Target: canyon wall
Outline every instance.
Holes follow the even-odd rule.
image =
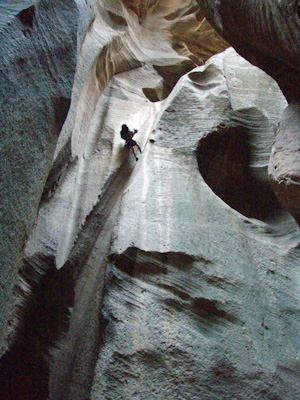
[[[228,41],[232,38],[215,22],[212,2],[168,0],[154,1],[71,1],[65,2],[24,2],[3,8],[0,27],[5,43],[2,60],[3,113],[6,123],[3,138],[3,188],[1,272],[2,357],[0,361],[0,395],[7,399],[237,399],[295,399],[300,397],[299,372],[299,239],[297,193],[287,202],[277,189],[277,172],[272,175],[272,161],[280,148],[293,154],[298,141],[283,140],[292,121],[296,133],[298,108],[271,77],[244,59],[220,37],[207,21],[205,16]],[[122,123],[138,131],[135,138],[142,150],[135,158],[119,135]],[[277,162],[279,170],[298,167],[288,157]]]

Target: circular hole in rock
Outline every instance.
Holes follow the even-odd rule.
[[[254,174],[250,164],[252,157],[252,150],[250,133],[241,126],[235,126],[225,127],[224,125],[204,138],[200,140],[197,149],[197,159],[200,172],[206,182],[217,196],[218,196],[231,207],[247,217],[259,219],[265,221],[271,219],[273,215],[277,215],[282,212],[282,208],[279,203],[267,180],[260,179]]]

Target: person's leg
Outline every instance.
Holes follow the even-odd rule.
[[[136,143],[136,145],[138,148],[140,152],[141,154],[142,152],[142,151],[138,143]]]
[[[131,148],[132,152],[133,152],[134,156],[136,159],[137,162],[138,160],[138,158],[137,158],[134,150],[132,146]]]

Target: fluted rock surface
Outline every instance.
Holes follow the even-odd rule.
[[[72,178],[68,178],[70,197],[63,200],[64,206],[51,211],[55,216],[56,223],[48,224],[47,233],[43,232],[39,241],[46,241],[47,255],[55,254],[59,234],[65,225],[66,243],[61,243],[57,258],[60,265],[64,263],[80,227],[94,204],[108,175],[116,168],[118,161],[109,166],[111,155],[118,158],[111,142],[113,125],[97,142],[98,130],[101,126],[101,119],[110,105],[108,99],[114,85],[107,87],[111,78],[117,74],[144,65],[143,73],[134,74],[128,81],[142,80],[139,96],[143,95],[145,104],[165,98],[183,73],[227,46],[203,18],[193,1],[177,2],[139,2],[91,1],[75,0],[54,2],[47,0],[37,2],[24,0],[1,4],[0,32],[1,36],[1,119],[3,123],[1,137],[1,245],[1,295],[0,332],[10,331],[13,323],[12,310],[13,302],[12,295],[27,240],[34,224],[41,197],[48,198],[64,175],[67,169],[75,171]],[[86,161],[86,153],[95,151],[99,145],[107,156],[106,166],[99,171],[99,163],[103,162],[102,157],[95,155]],[[86,206],[80,204],[85,202],[80,198],[86,189],[85,185],[95,185],[94,195],[90,194]],[[59,220],[66,220],[68,212],[70,216],[68,224],[61,224]],[[89,178],[94,168],[99,176]],[[131,107],[124,96],[122,104]],[[74,86],[73,82],[76,64],[77,70]],[[146,113],[151,113],[150,106],[146,106]],[[114,114],[115,124],[119,126],[119,122]],[[61,133],[61,129],[68,113],[68,117]],[[69,111],[72,85],[72,103]],[[198,45],[201,39],[205,46]],[[56,232],[47,234],[52,229]]]
[[[52,162],[57,140],[68,111],[71,99],[71,93],[76,65],[77,52],[87,28],[92,10],[88,1],[83,7],[80,1],[55,1],[25,1],[0,2],[0,30],[1,52],[0,66],[1,74],[0,95],[1,143],[0,149],[1,169],[0,191],[1,195],[0,288],[0,329],[2,337],[12,319],[13,288],[17,281],[17,276],[25,245],[35,220],[41,196]],[[1,341],[0,353],[2,353],[5,341]]]
[[[297,264],[299,253],[294,247],[299,243],[299,229],[294,220],[281,208],[268,182],[267,165],[279,115],[286,103],[276,84],[262,72],[248,64],[232,50],[214,57],[204,67],[199,67],[182,78],[171,94],[138,170],[122,199],[120,214],[114,232],[103,313],[107,324],[96,370],[92,399],[165,399],[293,399],[299,397],[297,345],[299,322],[297,315],[299,294]],[[263,101],[267,89],[272,95],[272,102]]]
[[[72,50],[63,63],[62,39],[50,49],[51,68],[41,78],[43,84],[50,79],[51,85],[35,95],[38,103],[43,93],[63,93],[63,99],[69,98],[77,55],[70,110],[64,100],[50,110],[51,119],[41,111],[33,124],[40,121],[39,142],[32,127],[24,140],[22,158],[4,172],[12,185],[6,198],[7,210],[14,204],[15,218],[7,214],[5,229],[15,240],[4,239],[4,278],[3,316],[17,302],[17,325],[8,350],[0,360],[0,397],[11,399],[81,400],[86,399],[267,399],[300,399],[299,370],[299,227],[293,217],[295,208],[278,201],[268,178],[268,165],[273,143],[277,139],[271,158],[277,158],[276,179],[295,154],[297,140],[290,142],[287,155],[280,146],[286,135],[275,136],[280,117],[285,121],[287,101],[274,80],[242,58],[218,36],[204,18],[204,11],[211,18],[210,10],[191,0],[106,0],[87,3],[77,0],[57,4],[56,17],[67,15],[58,33],[46,25],[55,39],[70,38],[66,26],[74,18]],[[43,0],[22,14],[19,2],[10,8],[0,22],[7,29],[8,20],[15,24],[33,22],[29,28],[42,37],[35,45],[35,50],[45,34],[35,27],[44,12],[51,19],[53,2]],[[119,131],[123,122],[138,130],[136,138],[142,149],[137,162],[121,140]],[[20,120],[27,121],[29,97],[23,105]],[[6,135],[5,140],[12,149],[19,149],[19,144]],[[17,281],[16,297],[11,299],[12,287]],[[12,175],[20,168],[20,179]],[[30,143],[41,145],[37,151]],[[60,70],[56,62],[68,69]],[[20,280],[16,275],[20,264]],[[7,151],[5,160],[12,160]],[[4,334],[3,347],[8,343]]]
[[[253,64],[261,68],[273,77],[278,83],[290,105],[286,111],[281,122],[269,166],[272,185],[280,201],[299,222],[299,207],[300,195],[299,191],[300,175],[298,169],[294,167],[298,162],[299,135],[300,71],[300,58],[299,47],[300,33],[299,29],[300,13],[300,6],[299,1],[251,0],[246,0],[239,2],[232,0],[197,0],[198,4],[203,8],[209,20],[217,30],[239,53]],[[281,169],[275,171],[279,164]]]

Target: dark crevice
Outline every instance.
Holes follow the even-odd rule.
[[[27,28],[33,29],[33,22],[35,14],[35,6],[32,6],[28,8],[23,10],[18,14],[18,18],[24,26],[29,27]]]
[[[163,303],[169,308],[173,309],[179,312],[188,312],[193,319],[197,320],[202,322],[204,328],[206,323],[217,323],[217,319],[222,319],[228,322],[240,324],[241,322],[233,315],[222,309],[224,306],[219,301],[207,299],[202,297],[193,298],[189,296],[184,301],[173,298],[166,298]]]
[[[266,180],[261,180],[253,174],[253,169],[250,165],[252,157],[251,135],[248,130],[241,126],[236,126],[226,127],[222,126],[204,138],[200,140],[197,150],[197,159],[200,172],[206,182],[214,192],[218,196],[231,207],[246,216],[266,221],[283,210],[269,184]]]
[[[48,361],[51,349],[62,334],[68,330],[69,308],[73,306],[74,298],[74,276],[71,268],[65,268],[58,271],[55,267],[54,258],[40,254],[36,254],[29,259],[25,259],[20,274],[23,282],[16,288],[17,297],[21,299],[18,311],[18,326],[14,342],[7,353],[0,359],[0,398],[8,400],[39,400],[46,399],[48,395],[48,388],[49,370]]]
[[[134,247],[130,247],[123,253],[119,255],[111,255],[110,259],[118,269],[131,276],[149,275],[166,274],[169,266],[181,270],[189,270],[196,259],[189,255],[178,252],[168,252],[164,253],[154,252],[146,252]]]
[[[24,58],[20,57],[19,59],[18,57],[17,64],[23,71],[23,68],[25,64],[26,63]]]
[[[44,201],[49,200],[59,184],[68,168],[72,160],[71,147],[71,139],[69,139],[65,145],[60,151],[53,165],[46,181],[41,200]],[[53,99],[54,118],[54,124],[53,129],[57,138],[60,133],[68,113],[70,105],[70,98],[59,97]]]
[[[216,317],[228,319],[232,319],[225,311],[220,308],[220,306],[217,301],[215,301],[198,297],[200,298],[194,298],[192,302],[192,307],[191,307],[194,312],[199,315],[206,318],[214,318]]]
[[[22,31],[24,36],[28,38],[31,37],[32,33],[30,29],[23,29]]]
[[[115,266],[122,271],[131,276],[137,276],[141,274],[155,274],[166,273],[166,267],[161,263],[156,263],[152,261],[154,260],[149,261],[146,257],[141,262],[137,263],[137,254],[139,250],[133,247],[126,250],[126,252],[117,257],[114,262]]]
[[[107,11],[107,15],[108,15],[110,19],[113,24],[122,26],[126,27],[127,26],[127,22],[125,18],[120,15],[115,14],[109,11]]]
[[[164,79],[166,88],[170,93],[178,81],[181,77],[182,76],[194,69],[196,65],[193,61],[189,60],[185,60],[181,62],[180,63],[168,66],[160,66],[154,65],[155,70],[157,71],[160,76]]]
[[[58,136],[62,128],[68,114],[71,102],[70,98],[61,97],[57,97],[52,100],[53,107],[54,111],[54,130],[57,136]]]
[[[165,81],[164,80],[161,84],[156,86],[157,87],[149,88],[143,88],[142,90],[145,96],[152,102],[162,101],[168,97],[170,93],[170,89]]]
[[[152,102],[156,102],[160,101],[160,99],[156,90],[152,88],[143,88],[142,90],[145,96]]]
[[[191,5],[189,9],[185,10],[183,13],[181,9],[180,9],[165,16],[163,17],[168,21],[172,21],[176,19],[191,15],[195,13],[199,10],[199,6],[195,5]]]
[[[75,165],[77,158],[72,161],[71,144],[71,139],[69,139],[65,146],[61,150],[58,155],[52,167],[45,184],[42,196],[41,201],[46,201],[50,200],[53,194],[63,179],[66,174],[67,170],[69,170],[72,165]]]

